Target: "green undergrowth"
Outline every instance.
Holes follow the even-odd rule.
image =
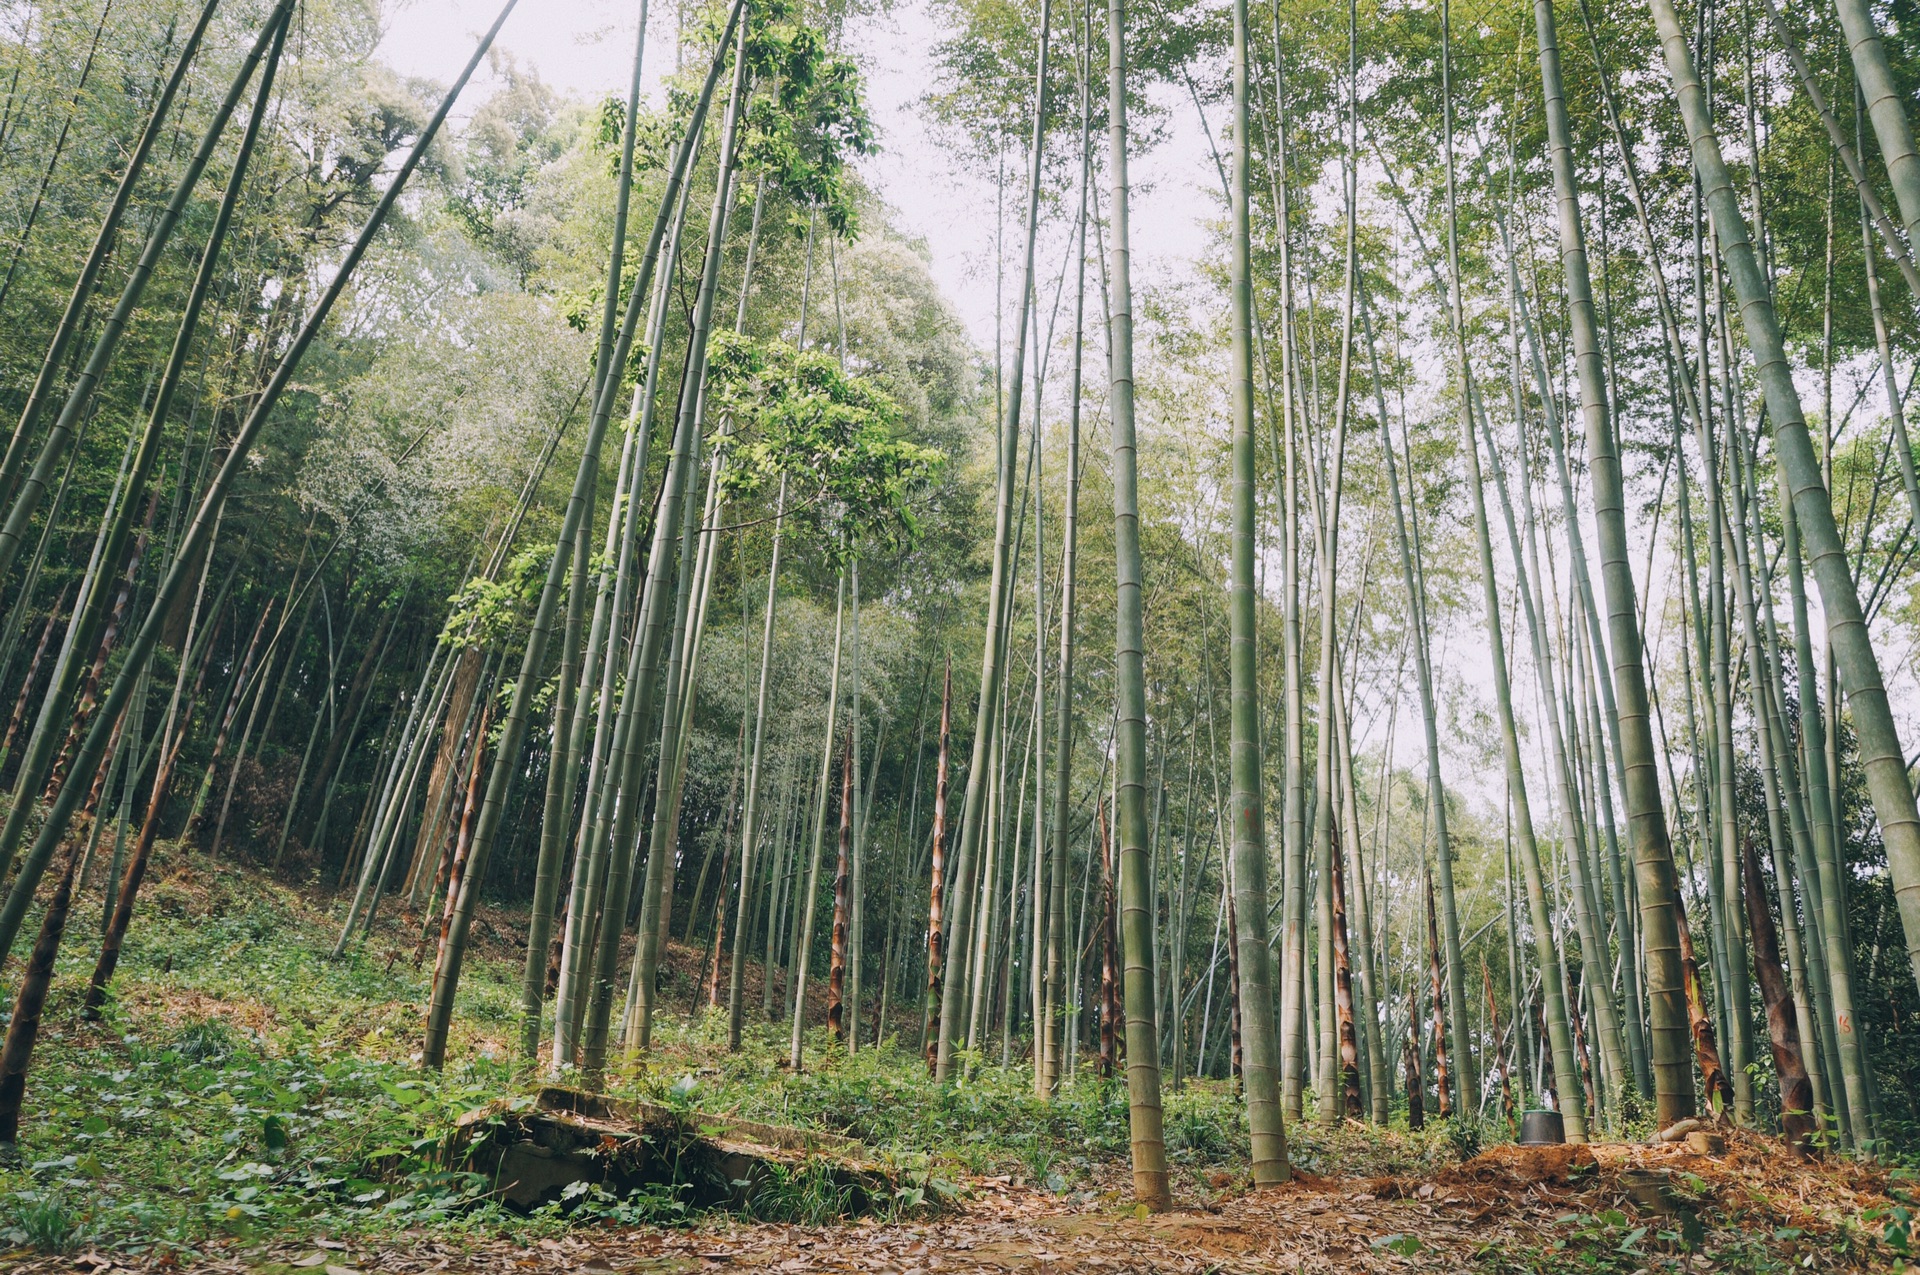
[[[331,902],[177,853],[163,853],[131,933],[104,1022],[83,1023],[78,1002],[97,950],[98,895],[83,895],[62,956],[28,1087],[18,1160],[0,1165],[0,1250],[69,1251],[91,1246],[133,1253],[195,1252],[210,1244],[308,1236],[367,1237],[430,1226],[437,1237],[541,1235],[590,1219],[673,1224],[696,1217],[676,1188],[616,1200],[592,1189],[528,1217],[489,1200],[490,1182],[461,1168],[450,1139],[459,1116],[501,1098],[526,1102],[540,1081],[512,1069],[509,1044],[517,1034],[519,954],[496,941],[468,959],[447,1071],[437,1076],[418,1071],[419,1030],[430,970],[413,962],[417,932],[388,917],[369,940],[334,960]],[[820,1030],[809,1032],[806,1069],[784,1070],[785,1031],[760,1025],[737,1056],[726,1053],[721,1015],[688,1019],[683,1005],[662,1012],[650,1060],[605,1082],[611,1093],[850,1136],[901,1185],[892,1212],[938,1207],[968,1174],[1005,1174],[1064,1193],[1098,1193],[1103,1172],[1125,1164],[1128,1136],[1124,1083],[1083,1074],[1049,1104],[1032,1097],[1029,1072],[976,1064],[958,1085],[933,1085],[917,1055],[892,1043],[849,1056]],[[1167,1095],[1167,1140],[1176,1169],[1198,1185],[1207,1165],[1242,1163],[1246,1129],[1236,1101],[1219,1085],[1197,1084]],[[848,1212],[827,1175],[799,1169],[772,1179],[747,1210],[765,1220],[819,1222]]]
[[[144,892],[104,1021],[85,1024],[78,1004],[97,951],[97,897],[83,897],[63,951],[28,1085],[17,1161],[0,1167],[0,1247],[62,1252],[91,1244],[133,1253],[191,1250],[213,1238],[386,1231],[429,1223],[456,1231],[525,1224],[484,1201],[485,1182],[447,1167],[446,1140],[453,1118],[512,1087],[511,1075],[491,1039],[503,1033],[515,1000],[507,968],[484,957],[471,964],[463,996],[462,1064],[439,1076],[421,1075],[413,1058],[427,974],[380,942],[328,959],[334,936],[323,913],[253,875],[179,867]]]
[[[1059,1191],[1093,1189],[1104,1166],[1124,1163],[1129,1151],[1127,1092],[1122,1076],[1099,1077],[1091,1067],[1063,1083],[1051,1102],[1034,1097],[1031,1069],[970,1060],[957,1084],[934,1084],[913,1040],[889,1039],[853,1054],[812,1032],[801,1072],[788,1069],[786,1029],[750,1023],[739,1054],[725,1052],[725,1019],[717,1013],[689,1022],[683,1016],[656,1030],[653,1068],[616,1084],[616,1091],[647,1098],[668,1076],[690,1074],[701,1087],[697,1101],[707,1110],[848,1136],[886,1154],[926,1156],[973,1174],[1004,1174]],[[1421,1133],[1347,1125],[1328,1131],[1309,1124],[1289,1127],[1291,1162],[1306,1173],[1381,1176],[1430,1173],[1475,1153],[1479,1140],[1462,1126],[1436,1121]],[[1219,1189],[1220,1169],[1246,1173],[1248,1134],[1243,1103],[1223,1081],[1191,1080],[1163,1091],[1163,1119],[1170,1166],[1184,1185],[1202,1194]]]
[[[535,1239],[592,1223],[680,1225],[702,1218],[686,1182],[616,1197],[591,1186],[528,1216],[491,1199],[491,1184],[454,1154],[454,1121],[492,1102],[529,1103],[542,1078],[513,1070],[509,1043],[517,1034],[519,954],[498,937],[515,929],[504,914],[467,963],[448,1070],[435,1076],[418,1070],[417,1051],[429,970],[412,961],[416,934],[393,918],[336,961],[331,901],[281,888],[256,875],[167,854],[142,904],[104,1022],[84,1024],[78,1002],[97,949],[98,896],[84,896],[60,966],[28,1088],[18,1160],[0,1165],[0,1255],[96,1248],[153,1257],[325,1237],[354,1241],[428,1231],[437,1240]],[[1032,1095],[1030,1069],[971,1057],[951,1085],[931,1081],[911,1028],[850,1056],[821,1029],[808,1033],[802,1070],[787,1068],[785,1029],[750,1022],[741,1052],[727,1052],[723,1014],[687,1015],[684,1001],[661,1010],[649,1059],[604,1081],[608,1092],[678,1108],[690,1130],[717,1114],[852,1137],[898,1188],[880,1211],[896,1215],[938,1208],[971,1180],[999,1175],[1101,1207],[1124,1203],[1129,1134],[1124,1080],[1084,1068],[1048,1103]],[[1240,1100],[1221,1082],[1191,1081],[1164,1093],[1165,1133],[1178,1196],[1203,1203],[1245,1185],[1247,1130]],[[1475,1153],[1478,1140],[1466,1127],[1439,1121],[1420,1134],[1350,1126],[1325,1131],[1309,1122],[1288,1127],[1293,1164],[1311,1175],[1425,1178]],[[1562,1241],[1537,1253],[1488,1255],[1489,1268],[1612,1270],[1660,1239],[1603,1215],[1565,1220]],[[851,1211],[844,1184],[818,1160],[772,1174],[743,1212],[752,1218],[817,1226]],[[1765,1236],[1745,1269],[1767,1269],[1761,1255],[1794,1247]]]

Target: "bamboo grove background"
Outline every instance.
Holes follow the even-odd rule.
[[[863,173],[876,141],[860,94],[867,14],[832,5],[691,5],[650,15],[642,57],[675,66],[662,97],[563,98],[494,42],[490,94],[437,123],[449,92],[381,64],[377,5],[109,1],[0,10],[0,396],[20,421],[6,462],[0,652],[8,977],[21,979],[0,1084],[15,1123],[53,946],[138,943],[138,865],[154,840],[337,896],[343,949],[397,908],[437,972],[423,1053],[441,1064],[471,925],[525,950],[527,1062],[598,1073],[643,1053],[655,1023],[705,1010],[803,1049],[894,1036],[938,1070],[1030,1064],[1038,1089],[1124,1068],[1133,1100],[1137,1189],[1152,1200],[1159,1087],[1246,1072],[1258,1169],[1285,1174],[1279,1119],[1498,1118],[1545,1096],[1600,1137],[1712,1107],[1861,1147],[1909,1140],[1916,1083],[1913,796],[1916,479],[1907,428],[1920,208],[1911,5],[1630,4],[938,3],[940,81],[922,100],[958,163],[996,188],[995,345],[976,349]],[[1127,281],[1119,153],[1199,142],[1220,179],[1208,258],[1192,278]],[[1835,641],[1847,579],[1865,642]],[[1644,679],[1619,673],[1623,632],[1644,648]],[[1565,257],[1568,217],[1584,237],[1583,286]],[[1863,706],[1865,649],[1888,697]]]

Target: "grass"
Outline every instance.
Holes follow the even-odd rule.
[[[294,897],[245,874],[182,870],[177,866],[144,899],[115,984],[121,995],[101,1024],[83,1024],[77,1005],[97,947],[91,932],[69,934],[29,1082],[18,1163],[0,1170],[0,1242],[49,1252],[96,1244],[134,1253],[188,1249],[213,1237],[273,1233],[297,1226],[322,1231],[384,1231],[432,1220],[452,1227],[520,1224],[475,1199],[477,1184],[447,1169],[439,1150],[452,1118],[512,1086],[493,1039],[510,1019],[513,990],[502,962],[481,958],[463,992],[463,1064],[438,1077],[419,1073],[413,1060],[426,977],[405,959],[388,961],[375,947],[332,962],[326,918]]]
[[[674,1185],[618,1198],[586,1186],[560,1205],[520,1215],[489,1199],[489,1183],[450,1154],[455,1120],[491,1102],[530,1094],[540,1081],[509,1062],[518,1027],[518,918],[485,912],[466,969],[446,1072],[418,1070],[419,1035],[429,973],[411,960],[417,934],[390,915],[366,944],[333,961],[334,906],[251,874],[168,852],[141,904],[105,1022],[83,1024],[78,1001],[96,951],[97,895],[84,898],[60,966],[27,1093],[20,1160],[0,1167],[0,1257],[94,1249],[180,1260],[235,1244],[316,1237],[365,1242],[427,1231],[438,1242],[532,1241],[584,1224],[685,1225],[701,1216]],[[894,1214],[939,1204],[969,1178],[1002,1175],[1102,1209],[1125,1200],[1129,1132],[1124,1082],[1084,1070],[1049,1103],[1034,1098],[1028,1071],[975,1063],[956,1084],[934,1085],[910,1039],[847,1053],[820,1029],[808,1034],[805,1071],[785,1068],[786,1029],[753,1021],[738,1054],[726,1051],[723,1015],[687,1016],[693,956],[677,948],[651,1055],[636,1069],[608,1078],[607,1090],[696,1113],[716,1113],[852,1136],[895,1172]],[[1490,1246],[1478,1265],[1497,1272],[1632,1272],[1706,1259],[1718,1270],[1771,1271],[1911,1253],[1915,1203],[1900,1169],[1883,1209],[1817,1236],[1713,1217],[1705,1239],[1594,1203],[1557,1219],[1538,1241]],[[1477,1150],[1476,1134],[1464,1125],[1437,1121],[1424,1132],[1294,1123],[1287,1132],[1295,1167],[1328,1178],[1429,1180]],[[1164,1094],[1165,1128],[1176,1193],[1185,1200],[1218,1201],[1245,1183],[1247,1134],[1241,1102],[1220,1082],[1192,1082]],[[751,1219],[815,1226],[847,1215],[847,1190],[818,1160],[774,1175],[744,1211]],[[1391,1234],[1379,1246],[1410,1261],[1425,1250],[1419,1235]]]
[[[368,942],[330,960],[336,922],[324,901],[164,848],[128,941],[105,1022],[84,1024],[77,1004],[94,956],[95,897],[83,898],[61,960],[28,1088],[19,1162],[0,1167],[0,1250],[72,1251],[91,1246],[133,1254],[192,1253],[211,1243],[296,1234],[373,1238],[431,1225],[438,1237],[544,1235],[583,1217],[644,1224],[687,1220],[673,1193],[617,1201],[593,1191],[529,1218],[490,1202],[480,1175],[460,1171],[447,1151],[455,1119],[498,1098],[531,1093],[539,1078],[516,1074],[509,1057],[518,1026],[519,953],[502,939],[518,927],[504,914],[476,926],[482,944],[467,962],[447,1071],[437,1076],[417,1069],[421,1017],[430,970],[413,965],[414,934],[389,915]],[[890,1042],[850,1056],[820,1029],[809,1033],[806,1071],[785,1070],[786,1029],[755,1023],[740,1054],[727,1053],[721,1015],[688,1019],[683,977],[673,977],[648,1061],[602,1086],[612,1093],[856,1137],[905,1182],[898,1208],[938,1202],[964,1174],[1002,1174],[1089,1197],[1126,1161],[1128,1138],[1124,1083],[1084,1075],[1051,1104],[1034,1099],[1026,1074],[982,1065],[958,1085],[934,1085],[915,1052]],[[1247,1136],[1238,1102],[1216,1083],[1167,1094],[1168,1144],[1176,1169],[1197,1185],[1207,1165],[1235,1159]],[[829,1178],[802,1170],[772,1181],[749,1210],[763,1220],[817,1223],[847,1211]]]

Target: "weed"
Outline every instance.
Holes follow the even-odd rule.
[[[43,1253],[55,1254],[67,1252],[74,1247],[81,1231],[81,1222],[70,1210],[62,1194],[57,1191],[30,1189],[16,1192],[0,1203],[0,1235],[16,1247],[27,1247]]]
[[[745,1213],[759,1221],[818,1226],[850,1216],[854,1209],[856,1188],[825,1158],[810,1157],[793,1167],[772,1163],[763,1177],[754,1183],[735,1182],[746,1194]]]

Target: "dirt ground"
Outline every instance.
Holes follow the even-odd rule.
[[[366,1248],[312,1235],[234,1247],[190,1268],[236,1275],[352,1275],[357,1272],[569,1272],[578,1275],[741,1271],[866,1273],[1115,1271],[1175,1273],[1650,1270],[1664,1254],[1681,1269],[1898,1270],[1891,1251],[1862,1237],[1862,1214],[1889,1201],[1886,1173],[1851,1162],[1792,1163],[1775,1140],[1736,1134],[1727,1155],[1706,1158],[1679,1147],[1497,1147],[1429,1179],[1300,1177],[1283,1187],[1255,1192],[1219,1173],[1213,1197],[1182,1199],[1170,1213],[1144,1217],[1127,1205],[1124,1179],[1090,1199],[1061,1197],[1010,1178],[975,1179],[963,1206],[937,1219],[895,1222],[863,1221],[825,1228],[711,1222],[687,1231],[582,1227],[561,1238],[526,1243],[445,1238],[427,1232]],[[1708,1252],[1729,1237],[1762,1237],[1753,1264],[1708,1256],[1685,1262],[1659,1232],[1676,1233],[1689,1213],[1706,1229]],[[31,1261],[16,1269],[27,1275],[80,1271],[95,1275],[156,1268],[93,1253]],[[1628,1245],[1644,1245],[1645,1264],[1615,1245],[1619,1236],[1588,1231],[1583,1242],[1576,1219],[1612,1219]]]

